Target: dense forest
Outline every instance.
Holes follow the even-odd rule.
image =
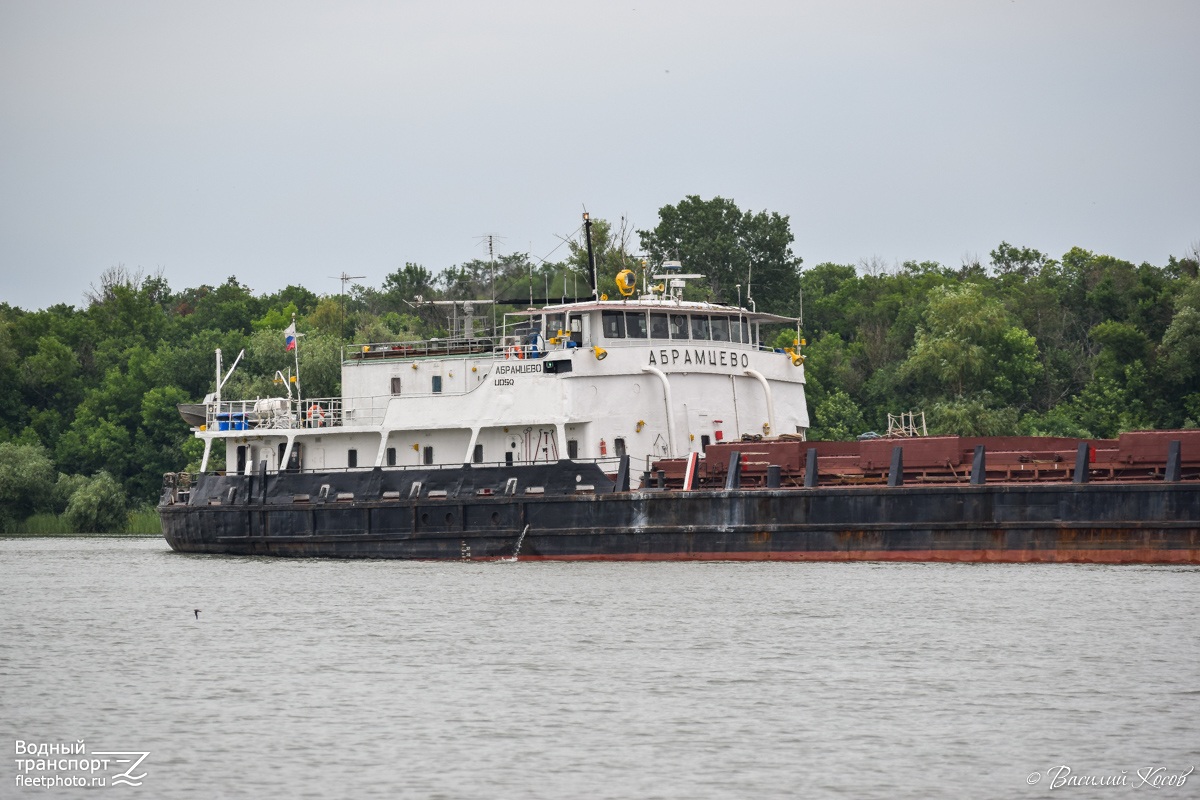
[[[621,268],[653,269],[668,258],[707,278],[689,288],[693,298],[754,305],[758,310],[802,317],[812,438],[844,439],[885,427],[888,413],[924,410],[931,433],[1062,435],[1106,438],[1131,429],[1195,427],[1200,423],[1200,284],[1197,248],[1162,265],[1136,264],[1076,247],[1057,259],[1030,247],[998,243],[986,263],[804,264],[794,253],[790,220],[776,213],[743,211],[728,199],[690,197],[660,210],[657,226],[631,232],[624,220],[591,224],[602,292]],[[59,305],[32,312],[0,303],[0,529],[12,529],[31,515],[51,515],[73,530],[122,530],[130,509],[154,503],[163,472],[196,469],[201,449],[176,411],[176,403],[200,401],[215,385],[214,349],[222,348],[228,366],[242,349],[246,354],[224,391],[226,398],[280,395],[272,381],[292,364],[282,332],[294,319],[303,337],[301,368],[305,396],[338,395],[342,346],[357,342],[397,341],[447,335],[445,314],[430,299],[499,299],[498,314],[511,307],[590,294],[583,229],[564,239],[560,262],[514,253],[433,270],[409,262],[383,278],[379,286],[353,285],[343,294],[320,295],[297,285],[257,296],[233,275],[222,285],[172,289],[163,278],[116,266],[102,272],[81,306]],[[790,345],[795,331],[779,329],[777,345]]]

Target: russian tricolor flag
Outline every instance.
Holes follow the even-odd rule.
[[[285,330],[286,344],[286,351],[291,351],[296,348],[297,336],[294,322]]]

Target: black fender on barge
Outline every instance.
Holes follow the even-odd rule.
[[[1088,483],[891,486],[620,491],[597,465],[562,461],[551,465],[240,475],[201,475],[194,486],[177,485],[170,475],[159,506],[166,540],[178,552],[248,555],[457,560],[715,560],[1039,562],[1200,564],[1200,483]]]

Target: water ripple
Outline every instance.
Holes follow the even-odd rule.
[[[1067,763],[1079,774],[1109,774],[1148,766],[1199,767],[1200,645],[1192,616],[1200,598],[1194,568],[1045,565],[865,564],[466,564],[224,558],[173,554],[156,540],[0,540],[0,709],[7,740],[87,742],[91,750],[148,750],[146,796],[632,798],[1029,796],[1028,774]],[[7,759],[1,785],[12,787],[12,759]]]

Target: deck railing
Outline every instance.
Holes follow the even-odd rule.
[[[352,408],[346,408],[341,398],[307,398],[299,401],[286,398],[266,398],[254,400],[224,401],[207,405],[206,426],[209,431],[253,431],[329,428],[380,424],[383,420],[389,397],[357,399]]]

